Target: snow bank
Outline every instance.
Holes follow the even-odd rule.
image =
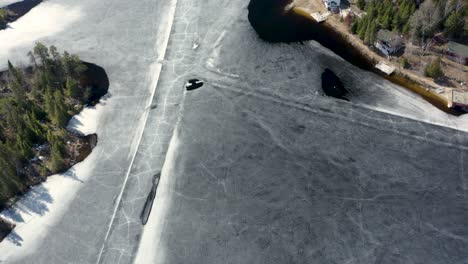
[[[18,20],[12,23],[10,23],[8,28],[0,31],[0,58],[6,57],[11,50],[16,47],[26,45],[30,45],[39,39],[59,32],[63,30],[68,26],[79,18],[83,14],[79,8],[72,8],[59,4],[49,2],[45,2],[40,4]],[[10,1],[8,0],[0,0],[1,1]]]
[[[83,135],[88,135],[96,133],[97,128],[99,119],[102,114],[102,110],[105,105],[104,99],[101,99],[99,103],[95,106],[91,107],[86,107],[78,114],[72,117],[67,127],[68,130],[77,132]]]

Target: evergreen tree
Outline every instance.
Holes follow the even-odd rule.
[[[50,166],[50,170],[53,172],[57,172],[61,171],[64,167],[64,162],[60,148],[60,147],[57,142],[55,142],[52,147],[51,154]]]
[[[74,79],[78,79],[81,74],[86,70],[86,67],[76,55],[71,55],[67,52],[64,52],[62,58],[62,66],[64,70],[66,77],[72,78]]]
[[[68,112],[68,108],[66,104],[62,93],[58,90],[57,89],[54,93],[54,109],[55,115],[53,118],[54,123],[58,126],[62,128],[65,128],[68,122],[69,118]]]
[[[372,27],[374,23],[373,24],[371,20],[369,20],[368,25],[367,25],[365,34],[364,39],[364,43],[367,45],[371,44],[372,32]]]
[[[54,98],[51,90],[50,87],[46,87],[46,92],[44,96],[44,108],[51,121],[55,116],[55,111]]]
[[[401,62],[401,66],[405,69],[409,69],[411,66],[407,58],[402,58]]]
[[[42,67],[46,67],[48,65],[50,58],[50,56],[48,48],[43,44],[39,42],[36,42],[36,44],[33,50],[33,54],[39,58]]]
[[[64,165],[63,156],[64,149],[64,145],[62,141],[55,135],[49,132],[47,137],[51,147],[51,157],[50,161],[49,168],[52,172],[57,172],[63,169]]]
[[[6,101],[4,107],[4,113],[3,113],[6,117],[6,123],[7,127],[11,129],[13,133],[17,133],[19,131],[21,124],[21,117],[18,110],[16,105],[10,100],[11,101]]]
[[[352,25],[351,28],[351,33],[353,34],[357,34],[357,32],[359,24],[359,20],[355,20]]]
[[[11,80],[10,84],[10,88],[12,91],[15,97],[18,101],[18,103],[22,104],[26,103],[26,93],[24,87],[25,81],[24,83],[24,78],[21,72],[14,67],[10,61],[8,61],[8,65],[9,75]]]
[[[409,33],[410,29],[410,25],[409,20],[404,26],[402,30],[402,33],[406,35],[407,34]]]
[[[377,23],[375,21],[371,24],[370,28],[369,43],[371,46],[375,41],[375,36],[379,28]]]
[[[65,88],[66,94],[67,96],[72,98],[79,99],[80,99],[80,91],[78,85],[78,83],[72,78],[68,77],[66,83],[66,90]]]
[[[357,6],[362,10],[364,10],[366,6],[366,1],[364,0],[358,0],[357,2]]]
[[[383,28],[386,29],[390,29],[391,23],[392,23],[392,19],[391,10],[390,10],[386,12],[382,19],[382,22],[381,23]]]
[[[49,171],[47,167],[48,166],[42,165],[41,167],[40,174],[42,177],[46,177],[48,175]]]
[[[8,145],[0,142],[0,204],[5,203],[9,198],[17,193],[23,186],[20,180],[19,175],[20,162],[16,151],[12,150]]]
[[[6,28],[7,24],[8,13],[6,9],[2,8],[0,8],[0,29],[2,29]]]
[[[401,18],[399,13],[397,13],[394,17],[393,15],[392,26],[392,30],[398,32],[400,31],[401,27],[401,22],[402,24]]]
[[[42,135],[43,133],[42,128],[38,119],[34,112],[28,112],[24,117],[25,123],[29,132],[31,141],[35,143],[38,143],[43,141],[44,139]]]
[[[36,59],[32,51],[29,51],[27,55],[29,58],[31,64],[35,67],[37,67],[37,64]]]
[[[31,158],[34,154],[31,142],[29,141],[27,136],[25,136],[25,133],[21,133],[16,135],[15,148],[18,152],[20,155],[21,159],[25,160]]]
[[[464,23],[464,19],[465,20],[461,14],[454,11],[453,11],[447,19],[444,24],[445,27],[448,35],[452,37],[456,37],[460,36],[463,31]]]
[[[359,22],[359,24],[358,35],[360,39],[364,39],[365,37],[366,32],[368,23],[367,15],[363,20]]]

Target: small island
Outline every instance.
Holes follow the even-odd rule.
[[[8,70],[0,73],[0,168],[0,209],[5,208],[12,199],[28,190],[30,186],[43,182],[47,176],[65,171],[88,156],[97,141],[97,135],[84,136],[65,129],[71,117],[79,112],[87,105],[92,105],[98,102],[101,96],[107,93],[109,82],[103,69],[93,64],[82,62],[78,56],[66,52],[60,53],[55,46],[46,47],[43,43],[37,43],[32,51],[28,53],[32,67],[18,68],[8,61]]]

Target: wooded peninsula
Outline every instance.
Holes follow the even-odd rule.
[[[90,72],[86,63],[82,62],[78,56],[66,52],[60,53],[56,47],[52,46],[48,47],[41,43],[36,43],[34,49],[28,53],[31,66],[24,68],[15,67],[12,63],[8,61],[8,70],[0,73],[0,208],[5,207],[11,198],[26,191],[28,187],[43,181],[47,176],[65,171],[88,155],[95,142],[90,142],[90,138],[70,132],[66,128],[71,117],[81,111],[83,107],[96,99],[96,87],[92,85],[89,79]],[[100,97],[108,90],[104,91],[98,93]]]

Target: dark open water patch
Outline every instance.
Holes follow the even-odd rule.
[[[84,143],[82,147],[80,148],[78,157],[76,158],[76,162],[78,163],[83,161],[91,153],[93,149],[97,144],[98,139],[97,134],[91,134],[83,137],[84,141]]]
[[[92,106],[96,105],[103,96],[108,93],[109,85],[109,81],[108,76],[105,70],[101,67],[95,64],[87,62],[82,62],[86,65],[86,69],[82,76],[80,80],[82,87],[87,87],[91,90],[91,95],[85,103]]]
[[[352,48],[347,48],[348,44],[343,36],[324,23],[320,24],[303,16],[297,14],[291,10],[286,12],[284,11],[284,7],[292,1],[288,0],[251,0],[248,7],[248,19],[253,28],[258,34],[260,38],[268,42],[282,42],[286,43],[306,41],[311,40],[315,40],[323,46],[331,50],[344,59],[361,68],[367,70],[375,71],[371,60],[365,57],[359,52]]]
[[[327,96],[331,96],[339,99],[349,101],[345,96],[348,92],[345,88],[343,83],[340,79],[334,72],[327,68],[326,68],[322,74],[321,76],[322,88],[325,93]]]
[[[0,242],[11,233],[11,232],[15,226],[15,225],[6,221],[4,221],[1,217],[0,220]]]
[[[7,24],[15,21],[26,14],[27,13],[33,8],[39,4],[44,0],[24,0],[19,2],[13,3],[4,7],[1,7],[8,10],[8,15],[6,20]],[[0,24],[0,29],[4,29],[8,26]]]
[[[284,43],[299,42],[313,40],[330,50],[352,64],[364,70],[372,72],[392,82],[418,94],[427,101],[439,109],[447,113],[458,116],[463,113],[447,107],[445,102],[433,94],[426,91],[423,87],[404,77],[396,74],[388,76],[376,69],[374,66],[376,62],[361,53],[359,49],[348,43],[346,37],[336,31],[326,23],[318,23],[312,19],[307,18],[291,10],[285,12],[284,7],[291,3],[291,0],[251,0],[248,6],[248,19],[251,25],[262,40],[273,43],[280,42]]]

